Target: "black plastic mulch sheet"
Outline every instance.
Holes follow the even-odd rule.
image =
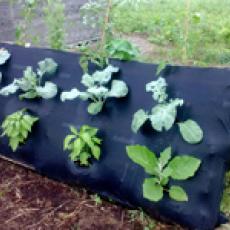
[[[168,67],[164,74],[169,85],[169,94],[172,98],[177,97],[185,100],[185,106],[179,109],[178,120],[182,121],[189,118],[196,120],[204,131],[204,139],[200,145],[190,145],[183,141],[176,125],[170,131],[162,133],[154,132],[147,123],[138,134],[131,133],[131,122],[134,112],[141,108],[148,110],[152,109],[153,103],[151,94],[145,92],[145,84],[157,78],[154,74],[156,69],[155,65],[130,62],[111,61],[114,65],[120,67],[120,73],[115,75],[115,79],[122,79],[127,82],[130,91],[127,98],[119,99],[109,99],[103,111],[96,116],[92,116],[87,113],[88,102],[77,100],[61,103],[59,95],[54,99],[48,100],[37,99],[20,101],[17,94],[7,97],[0,97],[0,121],[2,122],[6,116],[22,108],[28,108],[30,113],[39,117],[39,122],[34,126],[33,131],[25,145],[21,146],[14,154],[9,147],[7,138],[1,138],[0,147],[2,155],[35,167],[38,172],[63,182],[82,185],[99,194],[113,199],[123,204],[142,208],[154,217],[158,217],[178,223],[191,229],[213,229],[220,219],[219,207],[223,190],[223,182],[227,164],[230,160],[230,70],[226,69],[179,67]],[[173,184],[181,185],[187,192],[189,197],[189,202],[177,202],[172,200],[165,194],[164,199],[158,203],[151,202],[143,198],[142,191],[142,182],[147,176],[142,168],[131,161],[126,154],[125,146],[133,144],[146,145],[157,154],[171,144],[175,154],[190,154],[202,160],[202,165],[195,177],[186,181],[173,181]],[[2,87],[12,82],[15,77],[21,77],[24,69],[29,65],[37,69],[37,62],[47,57],[53,58],[59,65],[59,70],[57,74],[49,79],[59,86],[60,91],[67,91],[75,87],[85,89],[80,83],[82,74],[79,64],[79,55],[71,53],[54,51],[45,49],[29,48],[0,44],[11,52],[12,56],[9,62],[0,68],[3,74]],[[103,139],[101,160],[93,162],[89,168],[79,167],[69,160],[68,153],[63,151],[63,140],[69,132],[69,123],[79,128],[83,123],[100,128],[99,136]]]

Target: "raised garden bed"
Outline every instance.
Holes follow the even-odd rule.
[[[81,83],[82,71],[78,63],[79,55],[75,54],[42,49],[26,48],[2,44],[11,54],[11,59],[0,67],[2,74],[2,87],[9,85],[16,78],[20,79],[27,66],[32,66],[36,71],[38,62],[47,58],[52,58],[58,65],[57,71],[52,73],[49,80],[56,85],[58,90],[48,97],[42,85],[36,85],[36,99],[29,99],[22,95],[23,88],[18,84],[15,93],[9,96],[0,96],[1,109],[0,116],[1,122],[19,110],[26,113],[12,118],[21,120],[22,116],[36,118],[29,128],[28,138],[19,141],[11,140],[6,132],[0,143],[2,156],[15,160],[34,168],[38,172],[56,180],[75,185],[79,184],[103,196],[110,198],[130,207],[141,207],[154,217],[172,221],[192,229],[213,229],[220,221],[219,206],[223,189],[223,183],[224,177],[230,157],[229,126],[229,70],[209,68],[205,69],[173,66],[167,68],[162,73],[168,84],[167,92],[169,98],[183,98],[183,107],[181,102],[176,105],[177,111],[176,120],[169,125],[160,119],[156,124],[152,119],[142,120],[140,124],[131,128],[134,115],[139,109],[146,111],[159,104],[167,105],[173,101],[164,98],[164,102],[157,100],[153,101],[151,94],[145,92],[146,84],[157,79],[155,65],[130,62],[110,61],[114,66],[119,67],[120,71],[114,74],[113,78],[126,84],[128,92],[124,86],[120,87],[125,91],[110,93],[114,98],[110,97],[101,106],[87,110],[88,100],[77,100],[62,102],[63,97],[69,99],[71,95],[62,93],[76,87],[83,92],[85,88]],[[128,147],[135,145],[146,146],[151,152],[147,150],[142,153],[151,157],[146,161],[154,163],[162,151],[171,145],[172,153],[172,160],[168,159],[164,166],[174,170],[166,177],[167,182],[160,181],[160,185],[165,191],[161,194],[152,194],[156,189],[150,188],[150,195],[146,193],[143,183],[152,173],[158,179],[159,175],[154,172],[147,166],[137,161]],[[75,149],[67,146],[63,149],[63,142],[70,133],[69,128],[70,124],[75,128],[70,131],[74,133],[85,125],[98,128],[98,133],[93,133],[103,141],[95,140],[100,147],[100,154],[97,150],[89,155],[90,144],[85,141],[88,146],[83,157],[77,158]],[[174,169],[176,158],[187,156],[186,161],[180,162],[181,168]],[[197,125],[187,126],[187,119],[195,121]],[[164,132],[160,131],[159,121],[163,123]],[[95,67],[90,66],[90,74],[95,73]],[[171,191],[176,186],[184,190]],[[152,151],[157,154],[153,160]],[[191,165],[189,157],[194,157]],[[190,171],[185,166],[193,167]],[[171,158],[167,152],[166,158]],[[174,160],[174,164],[169,163]]]

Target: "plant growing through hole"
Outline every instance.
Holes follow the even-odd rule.
[[[16,112],[6,117],[1,126],[1,127],[3,131],[2,136],[7,136],[9,140],[9,144],[11,148],[14,152],[16,151],[19,145],[24,143],[28,137],[29,132],[30,133],[35,122],[39,120],[37,117],[32,116],[27,113],[26,109],[22,109],[22,110]]]
[[[95,115],[99,113],[102,109],[105,102],[107,98],[113,97],[117,98],[124,97],[128,94],[128,88],[125,82],[120,80],[112,80],[110,89],[108,88],[108,84],[111,80],[112,76],[112,74],[117,72],[120,70],[119,69],[110,65],[108,67],[101,71],[97,71],[93,74],[91,75],[87,74],[87,73],[83,75],[81,83],[87,88],[86,92],[80,92],[77,88],[73,88],[71,91],[67,92],[62,92],[61,95],[61,101],[72,100],[79,97],[82,100],[89,100],[93,101],[89,104],[88,108],[88,112],[93,115]]]
[[[146,85],[146,92],[152,93],[153,99],[156,103],[151,110],[151,112],[145,111],[142,109],[139,110],[134,114],[131,127],[133,132],[136,133],[144,124],[148,120],[150,120],[153,129],[160,132],[171,129],[174,124],[176,120],[177,114],[177,108],[183,106],[184,102],[182,99],[177,98],[171,99],[167,93],[167,86],[166,80],[162,77],[160,77],[156,80],[151,82]],[[183,122],[178,123],[180,133],[185,141],[191,144],[196,144],[201,142],[203,138],[203,132],[202,130],[196,121],[190,119]],[[160,65],[157,71],[158,76],[164,68],[164,65]]]
[[[166,148],[162,153],[161,151],[159,158],[157,158],[155,153],[149,150],[146,146],[135,145],[133,146],[127,146],[126,150],[129,157],[132,161],[144,168],[145,172],[152,177],[144,179],[143,188],[143,197],[151,201],[157,202],[163,199],[164,193],[168,193],[170,198],[174,200],[182,202],[184,201],[188,201],[188,196],[185,190],[181,186],[173,185],[169,184],[170,178],[174,180],[186,180],[194,176],[201,164],[201,160],[191,156],[185,155],[177,156],[172,159],[172,154],[171,147]]]
[[[4,87],[0,90],[0,95],[5,96],[16,93],[19,90],[23,92],[23,94],[19,95],[20,100],[21,99],[32,99],[38,97],[44,98],[45,99],[49,99],[55,97],[57,93],[57,85],[49,81],[44,82],[44,86],[42,86],[43,81],[43,77],[51,75],[55,73],[57,69],[58,65],[57,64],[54,60],[50,58],[46,58],[38,63],[38,67],[37,72],[34,72],[31,66],[28,66],[25,71],[24,70],[23,77],[20,79],[16,79],[10,84]]]
[[[130,60],[136,57],[139,53],[138,49],[128,41],[119,38],[115,35],[113,27],[112,18],[114,17],[113,13],[113,9],[120,5],[123,1],[109,0],[93,0],[84,4],[81,8],[81,13],[82,21],[84,25],[89,26],[94,29],[97,28],[99,31],[99,37],[97,42],[93,44],[91,43],[85,43],[81,44],[80,49],[82,55],[80,59],[80,64],[84,72],[88,72],[88,63],[91,62],[97,65],[102,68],[109,64],[109,57],[117,58],[124,60]]]
[[[64,150],[68,150],[70,152],[69,156],[72,161],[77,162],[82,166],[89,166],[91,157],[92,158],[96,158],[94,159],[99,160],[101,153],[100,144],[101,146],[101,139],[96,136],[98,129],[87,125],[83,125],[80,129],[79,132],[74,126],[70,126],[70,128],[71,134],[67,135],[65,139],[64,140]]]

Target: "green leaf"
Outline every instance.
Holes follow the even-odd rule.
[[[37,97],[38,95],[36,91],[29,91],[23,94],[20,94],[19,97],[20,100],[27,99],[33,99]]]
[[[152,114],[149,116],[151,121],[152,127],[156,130],[160,132],[164,130],[169,130],[173,125],[175,121],[177,113],[177,109],[176,111],[177,106],[179,106],[183,105],[183,100],[175,99],[175,100],[170,102],[166,104],[159,104],[152,108]]]
[[[88,161],[90,157],[90,154],[86,152],[84,152],[80,154],[80,165],[87,166],[89,165],[89,161]]]
[[[196,172],[199,168],[201,164],[201,160],[197,159],[197,158],[185,155],[181,156],[177,156],[172,159],[169,163],[168,166],[172,171],[171,173],[171,177],[176,180],[185,180],[189,178],[194,176]]]
[[[9,143],[13,151],[14,152],[15,152],[19,145],[19,139],[15,137],[14,138],[10,138],[10,142]]]
[[[148,178],[144,180],[143,187],[143,194],[144,198],[145,198],[149,200],[154,202],[158,202],[158,201],[162,200],[163,196],[163,187],[159,184],[155,178]]]
[[[42,76],[46,74],[49,74],[50,75],[55,73],[57,69],[58,65],[52,58],[45,58],[45,59],[39,62],[38,65],[39,66],[38,73],[41,77]]]
[[[92,78],[93,78],[95,82],[97,82],[101,85],[107,84],[111,79],[113,73],[115,73],[119,71],[119,68],[115,67],[111,65],[107,66],[104,70],[100,71],[96,71],[92,76]]]
[[[143,167],[146,172],[152,175],[156,174],[155,173],[155,170],[157,166],[158,161],[157,160],[155,153],[154,153],[147,148],[148,147],[137,145],[133,145],[135,146],[127,146],[126,149],[128,155],[131,160],[137,164]]]
[[[71,125],[70,128],[70,130],[73,134],[78,135],[78,131],[75,127]]]
[[[159,103],[165,103],[168,97],[167,92],[166,94],[167,85],[166,80],[163,78],[161,77],[157,79],[157,80],[149,82],[150,83],[146,84],[146,92],[152,92],[153,94],[153,99]]]
[[[132,122],[131,128],[134,133],[138,133],[137,132],[143,125],[148,119],[149,118],[148,114],[143,110],[141,109],[139,110],[134,114]]]
[[[103,107],[103,102],[93,102],[89,104],[88,109],[89,114],[93,115],[97,115],[100,111],[101,113],[101,111]]]
[[[64,140],[64,148],[63,146],[64,150],[70,149],[69,148],[69,146],[71,142],[75,137],[76,139],[76,136],[74,135],[70,135],[66,136],[66,138]]]
[[[89,87],[93,87],[95,82],[94,81],[93,77],[86,73],[86,74],[83,75],[82,78],[81,82],[84,86]]]
[[[57,89],[57,85],[51,82],[48,82],[48,80],[42,88],[42,86],[36,87],[36,91],[37,95],[45,99],[50,99],[56,96],[58,91]]]
[[[172,151],[171,147],[166,148],[163,152],[160,153],[159,162],[162,168],[166,165],[167,165],[170,159],[171,159]]]
[[[195,121],[188,119],[190,120],[188,120],[184,122],[178,123],[180,132],[182,136],[185,141],[191,144],[197,144],[201,142],[203,138],[203,132],[199,125]]]
[[[15,80],[14,82],[4,87],[0,90],[0,95],[4,96],[8,96],[8,95],[16,93],[18,91],[19,87],[16,83]]]
[[[62,92],[60,98],[62,102],[66,101],[67,100],[73,100],[78,97],[80,96],[80,91],[77,89],[75,88],[70,91],[68,92]]]
[[[93,156],[98,160],[99,160],[101,152],[100,148],[98,146],[94,145],[91,149]]]
[[[115,40],[111,40],[107,46],[106,47],[106,48],[109,53],[110,57],[115,58],[122,60],[131,60],[135,58],[139,55],[139,51],[133,44],[126,40],[122,39],[113,39]]]
[[[181,202],[188,201],[188,198],[187,194],[183,188],[179,186],[171,186],[169,190],[169,194],[170,198],[171,198],[177,201]]]
[[[5,64],[8,59],[9,59],[11,55],[8,50],[4,49],[0,49],[0,65],[1,65]]]
[[[161,61],[158,66],[157,69],[156,74],[158,77],[165,68],[166,68],[167,64],[165,61]]]
[[[125,97],[128,93],[128,88],[125,82],[118,80],[113,80],[112,83],[111,90],[109,92],[109,97],[117,97],[115,98]]]

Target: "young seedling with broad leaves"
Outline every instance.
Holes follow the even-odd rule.
[[[9,144],[12,150],[16,151],[19,145],[24,143],[28,137],[29,132],[30,133],[35,122],[38,121],[38,118],[30,115],[26,112],[26,108],[16,112],[10,115],[8,115],[1,125],[3,131],[2,136],[7,136],[9,139]]]
[[[91,157],[92,158],[96,158],[94,159],[99,160],[101,153],[100,144],[101,146],[101,139],[99,139],[96,135],[98,131],[98,129],[87,125],[83,125],[80,129],[79,132],[75,127],[71,126],[70,127],[71,134],[67,135],[64,141],[64,150],[68,150],[70,152],[69,156],[72,161],[77,162],[82,166],[89,166]]]
[[[120,70],[119,69],[110,65],[107,68],[101,71],[96,71],[93,75],[85,74],[83,75],[81,83],[87,88],[86,92],[80,92],[77,88],[73,88],[71,91],[67,92],[62,92],[61,97],[61,101],[72,100],[76,98],[80,98],[82,100],[89,100],[93,101],[89,104],[88,108],[88,112],[93,115],[97,114],[101,111],[106,100],[108,98],[114,97],[117,98],[125,97],[128,93],[128,88],[125,82],[120,80],[112,80],[111,84],[111,88],[109,89],[108,85],[111,80],[112,76],[112,74],[117,72]]]
[[[143,197],[151,201],[157,202],[163,199],[164,193],[168,193],[170,198],[177,201],[181,202],[189,200],[188,196],[185,190],[181,186],[175,185],[169,185],[170,178],[174,180],[186,180],[194,176],[201,164],[201,160],[191,156],[185,155],[177,156],[172,159],[171,147],[166,148],[163,152],[160,153],[159,159],[154,152],[150,151],[147,147],[138,145],[132,146],[127,146],[127,153],[130,159],[137,164],[144,168],[145,172],[152,177],[144,179],[143,188]]]
[[[36,72],[34,72],[31,66],[28,66],[24,72],[23,77],[20,79],[15,79],[12,83],[7,86],[2,88],[0,91],[0,95],[7,96],[15,93],[19,90],[24,93],[19,95],[20,100],[21,99],[31,99],[35,98],[40,97],[44,99],[49,99],[55,97],[57,93],[57,85],[49,81],[44,82],[44,85],[42,86],[43,81],[43,77],[46,76],[53,75],[56,71],[58,66],[56,62],[52,59],[51,58],[47,58],[38,63],[38,68]]]
[[[2,65],[6,63],[9,59],[11,55],[8,50],[7,50],[3,48],[1,49],[0,50],[0,65]],[[0,83],[2,79],[2,74],[0,71]]]
[[[178,98],[174,99],[170,99],[167,93],[167,84],[165,78],[159,77],[156,81],[152,81],[146,85],[146,91],[152,93],[153,100],[157,103],[152,109],[151,112],[145,111],[142,109],[139,110],[134,114],[132,122],[132,130],[135,134],[142,127],[147,120],[150,120],[153,129],[159,132],[166,130],[167,131],[172,128],[176,120],[177,114],[177,108],[184,105],[184,101]],[[184,140],[191,144],[196,144],[201,142],[203,138],[203,132],[199,125],[195,121],[191,120],[186,120],[188,121],[178,123],[180,132]],[[162,70],[163,66],[160,66],[160,70],[157,71],[158,75]]]

